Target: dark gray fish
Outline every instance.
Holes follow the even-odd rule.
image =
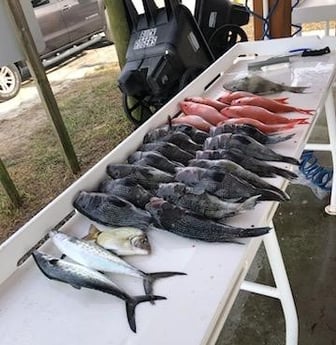
[[[285,156],[277,153],[271,149],[261,144],[257,141],[250,137],[245,135],[237,134],[224,133],[224,134],[209,138],[205,141],[204,148],[205,149],[215,150],[220,149],[229,149],[238,148],[247,155],[255,158],[260,160],[269,161],[273,161],[284,162],[296,165],[300,164],[298,160],[292,157]]]
[[[148,296],[130,296],[113,282],[101,273],[87,267],[63,260],[35,250],[32,255],[38,267],[41,271],[48,279],[55,280],[68,284],[77,289],[86,288],[91,289],[110,294],[125,301],[128,323],[133,332],[136,332],[135,311],[136,306],[140,303],[147,302],[151,302],[155,300],[165,300],[165,297],[152,295]]]
[[[274,177],[278,175],[290,180],[297,178],[296,174],[288,170],[276,167],[270,164],[260,160],[248,156],[238,149],[221,149],[217,150],[212,150],[196,151],[196,159],[200,159],[215,160],[225,159],[230,160],[238,164],[247,170],[252,172],[261,177]]]
[[[181,132],[188,135],[195,143],[200,144],[202,145],[206,139],[209,135],[208,133],[186,124],[174,124],[176,125],[172,125],[173,130],[176,131]]]
[[[130,177],[124,177],[126,178],[114,179],[108,178],[101,183],[98,188],[98,191],[102,193],[112,194],[119,197],[124,199],[130,202],[137,207],[144,209],[145,205],[149,202],[150,198],[153,197],[153,194],[147,190]]]
[[[129,177],[148,190],[154,190],[158,187],[159,183],[170,182],[174,181],[174,176],[161,170],[148,166],[135,165],[127,164],[113,164],[108,164],[106,171],[109,176],[115,179],[126,177]]]
[[[102,225],[119,227],[124,226],[131,226],[139,228],[142,230],[146,230],[151,221],[151,217],[149,213],[141,209],[136,207],[131,203],[119,197],[112,195],[103,193],[89,192],[81,191],[74,201],[73,204],[76,210],[90,219]]]
[[[203,131],[197,129],[189,125],[181,124],[173,124],[171,125],[167,125],[156,128],[149,131],[145,136],[143,142],[144,144],[153,142],[157,141],[161,138],[173,132],[181,132],[189,136],[195,143],[199,144],[203,144],[205,140],[209,135],[209,134]]]
[[[155,220],[155,225],[160,228],[181,236],[193,239],[209,242],[236,242],[237,238],[260,236],[269,233],[270,227],[246,228],[235,227],[215,222],[193,214],[187,210],[171,204],[168,202],[158,198],[154,198],[146,205],[146,209],[150,212]]]
[[[196,156],[180,148],[176,145],[171,143],[160,141],[162,142],[156,142],[152,143],[144,144],[137,149],[140,151],[155,151],[160,153],[164,156],[170,160],[178,162],[184,164],[182,165],[187,165],[187,164],[189,160],[194,158]]]
[[[162,184],[161,183],[157,192],[157,196],[162,198],[169,202],[174,204],[180,207],[188,209],[198,215],[212,219],[221,219],[227,217],[233,216],[246,210],[252,209],[258,203],[259,196],[254,196],[241,203],[236,202],[226,202],[211,194],[204,192],[199,193],[192,188],[182,183],[175,182],[175,183]]]
[[[189,166],[193,166],[198,167],[209,169],[216,169],[221,172],[225,173],[229,173],[236,176],[241,179],[251,184],[257,188],[271,190],[276,193],[284,200],[288,200],[290,199],[287,193],[269,183],[265,181],[257,175],[234,162],[230,160],[225,159],[217,160],[212,160],[194,159],[189,162]]]
[[[279,135],[268,135],[264,133],[257,128],[251,125],[247,124],[224,124],[219,126],[210,128],[210,135],[213,136],[219,135],[225,133],[241,134],[249,136],[256,140],[260,143],[265,145],[268,144],[274,144],[288,140],[294,137],[295,133],[283,136]]]
[[[234,80],[230,82],[228,82],[223,85],[225,89],[232,91],[246,91],[254,94],[261,95],[265,95],[282,92],[283,91],[287,91],[295,93],[303,93],[309,86],[292,86],[286,85],[282,83],[276,83],[262,77],[255,75],[251,75],[243,78]]]
[[[207,169],[195,167],[187,167],[185,168],[176,168],[177,172],[175,178],[175,180],[194,187],[197,192],[205,191],[215,195],[221,199],[225,200],[232,199],[236,201],[243,199],[247,199],[253,196],[259,195],[260,200],[281,201],[283,198],[273,191],[255,187],[246,181],[241,179],[234,175],[217,171],[212,169]]]
[[[172,143],[176,145],[180,148],[192,154],[194,154],[195,151],[200,150],[202,149],[202,145],[200,144],[195,143],[188,135],[182,132],[172,132],[174,133],[170,133],[165,136],[158,139],[160,141],[168,142]]]
[[[158,152],[152,151],[136,151],[128,157],[128,163],[133,164],[144,165],[151,166],[160,170],[173,174],[175,173],[175,168],[178,167],[182,167],[184,166],[180,163],[176,162],[170,160]]]

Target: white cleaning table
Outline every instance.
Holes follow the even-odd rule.
[[[235,46],[144,124],[133,133],[82,177],[33,218],[0,247],[0,329],[2,345],[57,345],[61,344],[86,345],[96,344],[105,345],[162,345],[183,344],[187,345],[214,344],[225,320],[240,289],[278,298],[283,306],[286,323],[286,345],[297,345],[298,329],[296,310],[274,229],[262,238],[244,239],[245,245],[204,243],[175,236],[168,232],[150,230],[149,236],[153,251],[148,257],[133,257],[128,260],[145,271],[150,272],[165,270],[186,272],[188,276],[174,277],[158,281],[154,287],[154,293],[168,297],[167,301],[158,301],[155,306],[146,303],[138,306],[136,312],[137,334],[133,334],[128,326],[123,302],[113,296],[85,289],[77,290],[68,285],[46,279],[37,268],[31,257],[22,263],[21,257],[31,250],[55,225],[59,223],[73,211],[72,201],[80,190],[93,190],[105,176],[105,168],[108,163],[121,162],[138,147],[147,131],[166,122],[168,116],[179,112],[178,102],[187,96],[204,95],[216,98],[223,92],[223,81],[247,74],[247,59],[260,59],[285,53],[289,50],[304,47],[319,49],[327,45],[332,49],[332,54],[316,57],[296,58],[285,68],[269,71],[264,75],[270,79],[298,85],[310,85],[307,94],[282,93],[289,98],[289,102],[297,106],[316,109],[316,115],[312,117],[310,125],[300,125],[295,129],[296,137],[273,148],[283,154],[299,158],[317,118],[327,100],[328,111],[331,119],[332,105],[330,89],[335,73],[335,40],[309,37],[241,43]],[[245,276],[263,240],[277,286],[271,287],[244,281]],[[245,226],[259,226],[272,225],[272,219],[278,205],[274,202],[262,202],[253,210],[230,220],[230,224]],[[77,213],[63,224],[63,230],[79,236],[86,234],[91,223],[84,217]],[[115,280],[131,294],[143,294],[142,283],[138,279],[115,276]],[[48,240],[42,246],[40,250],[60,255]],[[284,190],[287,184],[281,177],[271,181]]]

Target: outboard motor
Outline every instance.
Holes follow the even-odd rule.
[[[249,40],[248,39],[246,33],[240,26],[248,24],[249,20],[249,11],[245,6],[234,4],[228,0],[196,0],[194,16],[212,52],[216,59],[223,54],[237,43]]]
[[[165,7],[158,8],[153,0],[142,0],[144,8],[144,14],[138,14],[131,0],[124,0],[125,7],[129,22],[131,35],[126,56],[126,63],[121,72],[118,83],[123,95],[123,106],[128,117],[136,124],[140,124],[146,120],[158,109],[183,88],[214,61],[214,57],[205,40],[203,35],[189,9],[175,0],[165,0]]]

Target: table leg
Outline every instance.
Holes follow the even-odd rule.
[[[298,319],[295,304],[286,272],[277,237],[275,233],[273,223],[272,225],[272,229],[269,234],[265,235],[263,239],[266,251],[276,286],[277,287],[285,318],[286,326],[286,345],[298,345]]]
[[[272,287],[253,282],[244,281],[241,286],[241,289],[255,293],[279,299],[281,303],[285,319],[286,331],[286,345],[298,345],[298,319],[295,304],[288,279],[278,241],[275,233],[273,224],[271,224],[272,229],[268,234],[263,237],[264,244],[276,287]]]
[[[325,209],[326,213],[332,215],[336,215],[336,122],[334,102],[333,97],[332,88],[330,88],[328,94],[325,105],[325,109],[329,136],[330,149],[331,153],[333,168],[333,174],[331,194],[330,199],[330,203]]]

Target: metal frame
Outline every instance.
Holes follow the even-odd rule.
[[[273,287],[258,283],[247,281],[245,280],[241,285],[241,290],[243,290],[270,297],[279,299],[281,303],[284,315],[286,328],[286,345],[293,345],[298,344],[298,318],[294,300],[287,275],[280,248],[275,231],[273,223],[271,223],[272,231],[263,237],[263,241],[275,283],[276,287]]]
[[[328,130],[329,144],[318,144],[310,143],[306,144],[305,149],[309,150],[318,151],[329,151],[331,154],[333,169],[332,190],[331,188],[330,204],[325,207],[325,212],[330,215],[336,215],[336,153],[336,117],[332,89],[329,89],[325,105],[325,110]]]

